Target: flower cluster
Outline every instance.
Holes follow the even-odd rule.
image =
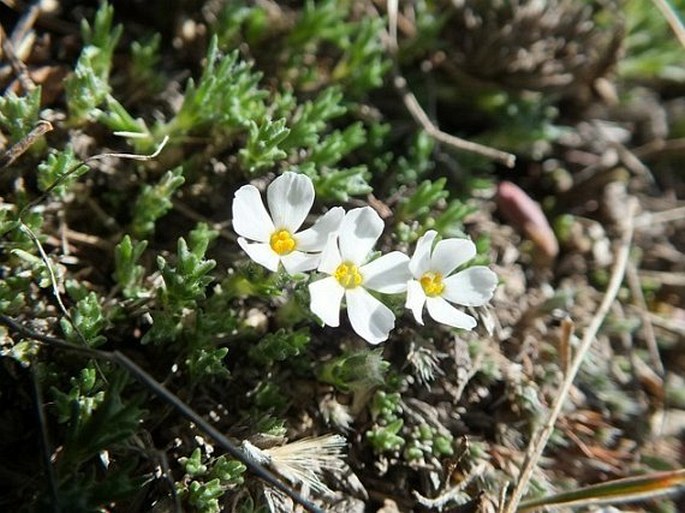
[[[496,275],[485,266],[475,266],[454,272],[476,255],[475,245],[468,239],[446,239],[434,244],[437,233],[431,230],[421,237],[411,258],[397,250],[368,260],[384,228],[384,222],[371,207],[356,208],[346,212],[340,207],[332,208],[307,229],[300,230],[314,202],[314,187],[308,176],[286,171],[267,187],[267,210],[256,187],[247,184],[236,191],[233,203],[233,227],[239,236],[238,243],[251,259],[272,271],[277,271],[281,263],[288,274],[317,270],[325,276],[309,284],[311,310],[328,326],[337,327],[340,323],[340,310],[344,299],[350,324],[356,333],[371,344],[377,344],[387,339],[395,324],[395,314],[371,292],[386,294],[406,293],[406,308],[411,310],[417,322],[423,324],[423,306],[435,321],[454,327],[470,330],[476,326],[475,318],[454,307],[450,303],[466,306],[482,306],[491,299],[497,282]]]

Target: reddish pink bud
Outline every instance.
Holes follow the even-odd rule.
[[[496,200],[499,211],[508,223],[521,232],[524,236],[532,241],[548,262],[553,260],[559,252],[558,242],[552,229],[539,204],[535,201],[516,185],[505,180],[498,185]]]

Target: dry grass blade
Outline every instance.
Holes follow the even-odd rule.
[[[23,138],[7,150],[0,158],[0,169],[10,166],[14,161],[27,151],[30,146],[34,144],[37,139],[53,129],[52,123],[41,119],[32,130]]]
[[[517,511],[521,513],[531,512],[542,508],[558,506],[573,507],[582,507],[631,502],[672,493],[685,486],[685,469],[670,471],[660,472],[634,477],[625,478],[585,487],[569,492],[557,494],[521,503]]]
[[[565,375],[554,404],[547,418],[542,427],[532,438],[517,482],[507,505],[504,509],[504,513],[512,513],[516,511],[534,470],[538,463],[571,388],[574,380],[593,341],[600,327],[617,295],[625,274],[634,230],[633,218],[637,206],[633,201],[628,207],[628,212],[619,247],[616,254],[615,262],[610,281],[601,304],[586,330],[568,371]]]
[[[670,26],[679,41],[681,45],[685,46],[685,27],[672,6],[665,0],[653,0],[653,2],[660,11]]]

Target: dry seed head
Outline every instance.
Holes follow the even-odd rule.
[[[258,448],[247,441],[242,441],[242,449],[248,458],[271,467],[287,479],[317,493],[328,495],[334,494],[322,481],[323,472],[330,472],[334,474],[341,474],[347,467],[343,460],[343,449],[346,445],[346,439],[339,435],[323,435],[323,436],[307,438],[264,450]]]

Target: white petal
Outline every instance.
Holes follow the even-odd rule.
[[[328,277],[314,282],[309,285],[310,299],[310,310],[322,320],[326,325],[334,327],[339,326],[339,318],[341,303],[345,290],[333,277]]]
[[[437,232],[433,230],[428,230],[423,236],[418,239],[414,253],[409,264],[409,269],[413,277],[418,279],[429,270],[430,264],[430,256],[432,247],[434,240],[437,235]]]
[[[346,297],[348,316],[353,329],[360,336],[368,342],[372,344],[377,344],[387,339],[390,331],[394,328],[395,322],[395,317],[391,310],[377,299],[361,287],[346,290]]]
[[[289,254],[281,256],[281,261],[286,271],[291,275],[313,270],[319,265],[320,258],[320,254],[309,254],[298,251],[294,251]]]
[[[417,323],[423,326],[422,314],[423,308],[427,298],[423,289],[419,281],[412,280],[408,282],[406,302],[405,303],[405,307],[411,310]]]
[[[445,287],[442,296],[448,300],[455,303],[466,306],[481,306],[489,301],[492,297],[497,284],[497,278],[496,274],[485,266],[473,266],[443,280]]]
[[[333,273],[342,261],[338,247],[338,237],[336,233],[333,233],[329,235],[328,241],[321,254],[321,259],[318,268],[319,271],[329,274],[333,274]]]
[[[265,208],[260,194],[256,187],[250,185],[246,185],[236,191],[232,205],[233,227],[235,231],[239,235],[255,241],[264,242],[268,242],[274,231],[274,225]]]
[[[250,243],[240,236],[238,242],[240,246],[248,255],[252,260],[261,265],[274,272],[278,270],[280,259],[279,255],[275,253],[268,243]]]
[[[475,318],[455,308],[441,297],[427,297],[426,304],[429,315],[436,321],[453,327],[467,330],[471,330],[477,325]]]
[[[363,207],[349,211],[345,216],[341,224],[339,232],[339,245],[343,261],[348,261],[358,265],[362,264],[364,260],[373,248],[384,228],[384,224],[377,212],[370,207]]]
[[[290,172],[286,172],[274,180],[267,189],[267,202],[276,228],[286,228],[292,233],[296,232],[304,221],[314,202],[314,189],[311,179],[305,175]]]
[[[468,239],[457,239],[453,238],[439,241],[436,245],[431,258],[431,270],[439,272],[444,276],[447,276],[456,268],[472,259],[476,254],[476,248],[474,243]]]
[[[296,234],[297,247],[301,250],[313,252],[322,251],[327,241],[330,234],[336,232],[339,228],[345,213],[343,207],[334,207],[318,219],[312,227]]]
[[[407,281],[411,279],[411,275],[408,268],[409,258],[398,250],[384,255],[361,267],[359,270],[363,278],[363,286],[368,289],[374,290],[383,293],[397,293],[404,292],[407,287]]]

